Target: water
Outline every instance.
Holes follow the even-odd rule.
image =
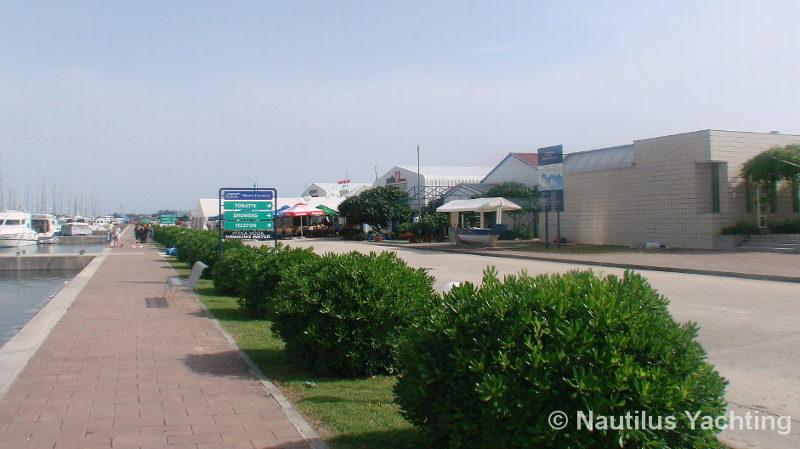
[[[0,347],[13,337],[65,284],[65,282],[72,279],[79,271],[0,271],[0,306],[3,312],[0,316]]]
[[[78,254],[82,249],[87,254],[99,254],[106,246],[102,244],[87,244],[83,245],[77,244],[43,244],[41,245],[34,245],[17,248],[0,248],[0,256],[7,255],[17,255],[18,252],[25,251],[25,254]]]

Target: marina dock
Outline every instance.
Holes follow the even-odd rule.
[[[279,393],[271,394],[272,384],[252,373],[238,349],[229,341],[190,291],[180,291],[166,300],[162,297],[164,282],[176,273],[157,251],[149,245],[135,245],[130,230],[123,235],[124,247],[104,250],[24,328],[0,350],[0,449],[40,448],[139,447],[155,448],[186,447],[324,448],[323,442],[302,436],[307,425]]]

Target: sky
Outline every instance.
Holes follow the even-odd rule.
[[[800,38],[795,30],[800,1],[502,1],[204,1],[67,1],[5,0],[0,3],[0,149],[4,204],[42,201],[42,186],[47,186],[49,204],[73,209],[77,202],[94,213],[128,212],[147,213],[163,209],[195,209],[198,197],[216,197],[219,187],[258,186],[276,188],[280,196],[298,196],[311,182],[334,182],[349,177],[354,182],[370,182],[396,165],[416,165],[417,144],[422,165],[495,166],[505,155],[562,143],[566,153],[629,143],[637,139],[707,129],[800,134]]]

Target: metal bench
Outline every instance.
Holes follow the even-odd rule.
[[[181,287],[186,288],[196,292],[196,286],[203,272],[208,266],[200,261],[196,261],[193,266],[189,277],[185,279],[178,277],[170,277],[166,282],[163,295],[162,296],[166,299],[170,293],[171,295],[176,287]]]

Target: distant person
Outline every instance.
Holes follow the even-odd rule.
[[[106,228],[107,234],[107,246],[111,247],[112,246],[113,238],[114,227],[113,223],[109,223]]]
[[[149,223],[142,228],[141,234],[140,243],[146,243],[150,232]]]
[[[142,243],[143,226],[141,224],[137,224],[135,228],[135,239],[137,243]]]
[[[120,246],[120,242],[121,230],[119,226],[115,226],[113,232],[113,246],[116,247]]]

